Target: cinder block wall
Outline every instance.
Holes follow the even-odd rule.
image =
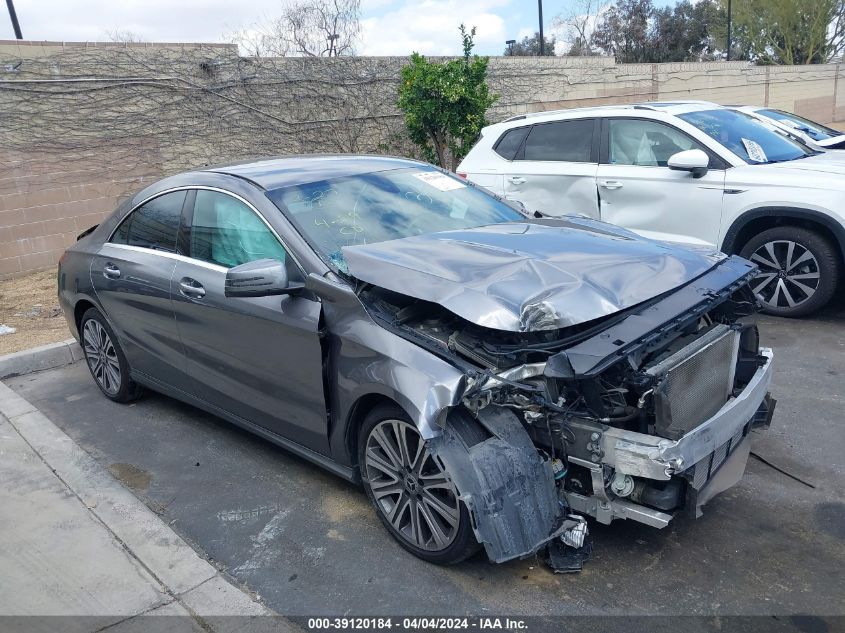
[[[63,249],[128,195],[161,176],[197,166],[257,156],[317,152],[364,152],[412,155],[415,151],[405,135],[401,115],[395,105],[400,70],[408,58],[393,57],[241,59],[231,45],[24,42],[0,41],[0,279],[54,266]],[[494,58],[490,58],[489,83],[499,99],[487,115],[492,122],[519,113],[573,107],[660,100],[701,99],[726,104],[760,104],[793,111],[821,122],[845,121],[845,86],[840,65],[789,67],[759,67],[740,62],[617,65],[609,58]]]
[[[100,222],[105,215],[114,209],[121,197],[151,182],[162,173],[153,160],[149,164],[129,165],[121,163],[119,155],[109,157],[106,148],[98,156],[72,155],[57,157],[51,154],[23,153],[0,149],[0,278],[54,266],[64,249],[75,241],[80,232]],[[108,170],[101,167],[104,163],[109,165]]]

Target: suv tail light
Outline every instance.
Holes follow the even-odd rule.
[[[467,173],[461,172],[456,172],[456,175],[461,178],[466,180],[467,178]]]

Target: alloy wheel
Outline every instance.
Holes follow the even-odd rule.
[[[820,271],[818,261],[811,251],[797,242],[789,240],[775,240],[763,244],[751,255],[750,260],[759,265],[759,272],[751,284],[755,294],[759,295],[766,304],[774,308],[794,308],[804,303],[814,295],[820,283]]]
[[[432,455],[414,426],[401,420],[385,420],[376,425],[368,436],[364,458],[369,485],[378,509],[401,537],[415,547],[428,551],[440,551],[452,544],[458,532],[461,513],[456,489],[442,467]]]
[[[95,319],[88,319],[83,328],[83,344],[86,360],[93,376],[103,390],[110,395],[116,395],[121,388],[121,370],[115,347],[108,333],[102,325]]]

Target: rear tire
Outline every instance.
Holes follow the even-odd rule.
[[[398,406],[383,405],[375,408],[367,415],[360,429],[358,447],[358,461],[365,491],[382,523],[403,548],[422,559],[440,565],[451,565],[459,563],[476,553],[480,547],[473,533],[468,510],[461,501],[448,473],[427,451],[425,444],[408,415]]]
[[[95,308],[89,308],[83,315],[79,325],[80,341],[86,362],[95,382],[105,396],[116,402],[127,403],[137,399],[141,393],[141,387],[130,379],[130,369],[124,353],[115,334],[102,314]]]
[[[759,275],[750,284],[755,293],[762,298],[763,311],[769,314],[785,317],[800,317],[814,312],[825,306],[833,296],[841,278],[841,267],[838,249],[826,238],[813,230],[792,226],[779,226],[762,232],[746,242],[739,254],[760,267]]]

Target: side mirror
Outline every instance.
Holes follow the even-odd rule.
[[[278,260],[270,259],[262,259],[235,266],[227,271],[225,279],[224,293],[226,297],[259,297],[279,295],[295,294],[303,288],[303,284],[289,282],[286,268],[284,263]]]
[[[705,152],[699,149],[690,150],[679,152],[671,156],[668,161],[668,167],[673,170],[684,171],[691,172],[694,178],[699,178],[705,175],[709,168],[709,157]]]

